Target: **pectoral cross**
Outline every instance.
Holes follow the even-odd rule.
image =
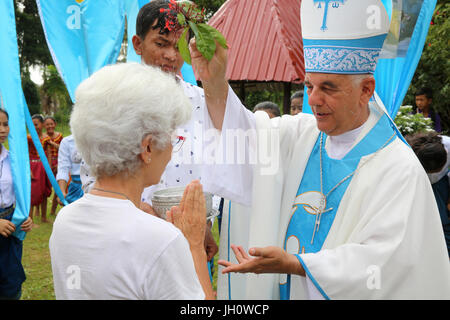
[[[311,244],[313,244],[316,231],[318,232],[320,227],[321,216],[322,214],[330,211],[334,209],[332,208],[330,208],[325,210],[325,206],[321,204],[321,207],[317,209],[316,219],[313,231],[312,239],[311,240]]]
[[[314,3],[319,3],[318,9],[319,8],[321,8],[321,4],[323,1],[325,8],[324,6],[324,11],[323,22],[321,28],[323,31],[327,30],[327,20],[328,10],[330,2],[333,2],[332,7],[335,8],[339,8],[339,3],[345,4],[344,3],[345,0],[314,0]]]

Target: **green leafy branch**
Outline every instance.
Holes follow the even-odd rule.
[[[170,9],[176,12],[176,16],[173,14],[168,14],[170,20],[177,19],[169,24],[173,26],[183,29],[181,36],[177,43],[178,49],[184,60],[189,64],[191,64],[191,57],[188,44],[187,37],[189,30],[192,30],[196,40],[196,45],[199,52],[209,61],[212,59],[216,50],[216,42],[227,50],[228,46],[226,40],[222,33],[213,27],[205,23],[204,9],[200,10],[196,4],[190,1],[176,1],[172,0],[169,4]]]

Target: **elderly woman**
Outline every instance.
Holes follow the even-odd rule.
[[[76,91],[76,99],[70,123],[78,150],[96,178],[94,187],[80,199],[61,209],[55,221],[50,241],[50,250],[56,299],[214,299],[207,266],[207,259],[203,243],[205,234],[206,218],[205,201],[200,183],[195,181],[188,185],[179,208],[175,206],[167,215],[173,224],[140,210],[142,189],[158,182],[171,156],[173,147],[181,140],[173,134],[175,128],[190,119],[190,105],[181,88],[174,78],[153,67],[131,63],[105,67],[83,82]]]

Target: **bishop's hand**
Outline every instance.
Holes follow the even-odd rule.
[[[223,275],[230,272],[245,273],[254,273],[258,274],[265,273],[275,273],[296,274],[304,276],[305,274],[304,270],[297,258],[293,255],[278,247],[272,246],[261,248],[251,248],[248,253],[255,258],[250,257],[241,246],[231,245],[233,251],[238,262],[238,264],[234,264],[228,261],[223,260],[219,260],[218,263],[226,268],[222,270]]]
[[[191,60],[192,66],[195,72],[202,82],[213,82],[215,83],[223,81],[226,79],[227,56],[227,50],[220,45],[216,43],[216,50],[213,57],[210,61],[203,56],[197,48],[195,38],[190,39],[189,47],[191,56]]]

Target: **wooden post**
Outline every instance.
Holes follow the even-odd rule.
[[[245,104],[245,83],[244,81],[240,81],[240,97],[242,104],[246,105]]]
[[[283,114],[290,114],[290,105],[291,87],[291,83],[289,82],[284,82],[284,88],[283,107]]]

